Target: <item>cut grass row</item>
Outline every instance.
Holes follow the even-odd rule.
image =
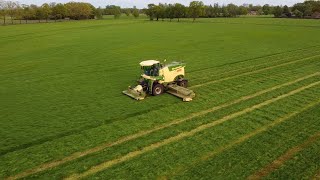
[[[86,128],[93,128],[97,127],[103,123],[103,122],[98,121],[97,124],[91,123],[85,127],[78,130],[68,132],[64,133],[61,133],[61,137],[60,135],[58,135],[51,137],[46,138],[42,140],[39,140],[39,142],[43,143],[50,139],[55,138],[63,137],[67,135],[72,135],[70,134],[78,133],[82,131]],[[20,149],[30,147],[31,145],[35,145],[39,143],[35,142],[37,141],[29,143],[18,145],[20,146],[15,149]],[[119,119],[123,119],[127,117],[132,116],[132,115],[133,114],[129,114],[128,115],[121,118]],[[118,98],[117,100],[124,97],[119,97],[121,96],[120,92],[119,94],[120,95],[114,96]],[[14,147],[13,147],[6,151],[7,152],[12,152],[10,151],[16,148]],[[69,107],[67,106],[62,109],[66,109]],[[48,91],[48,95],[49,94],[53,92]],[[72,109],[68,110],[70,111],[70,112],[74,110]],[[154,107],[149,108],[152,109],[154,109]],[[6,145],[6,147],[11,147],[7,145]],[[51,82],[53,81],[47,80]],[[93,101],[91,102],[95,102],[97,101]],[[132,113],[134,114],[138,114],[136,113]],[[26,103],[28,102],[27,100]],[[142,113],[144,112],[139,112]],[[112,120],[107,120],[110,121]],[[164,104],[163,106],[165,106]],[[10,108],[9,106],[8,108]],[[5,147],[4,145],[3,147]]]
[[[320,155],[319,157],[320,151],[319,147],[320,145],[320,141],[318,140],[314,143],[309,146],[309,147],[302,149],[302,151],[296,154],[291,158],[287,161],[279,168],[274,171],[265,178],[268,179],[273,179],[277,178],[286,179],[295,179],[293,178],[302,179],[317,179],[316,176],[319,172],[320,160]],[[301,121],[307,121],[311,119],[319,120],[319,111],[320,105],[318,105],[307,112],[308,114],[304,113],[297,117]],[[319,128],[317,132],[320,132]],[[305,130],[308,131],[308,129]]]
[[[307,89],[314,87],[319,87],[320,81],[307,85],[283,95],[277,97],[263,102],[261,103],[229,115],[217,120],[210,123],[201,125],[196,128],[191,130],[192,131],[183,132],[177,135],[156,143],[150,145],[145,147],[140,150],[134,151],[115,159],[108,161],[106,161],[98,165],[92,167],[83,173],[72,175],[66,179],[78,179],[93,175],[97,173],[105,170],[113,166],[132,159],[136,157],[154,150],[164,146],[181,140],[188,137],[191,137],[203,131],[216,126],[243,115],[268,105],[277,101],[281,99],[286,98]]]
[[[319,100],[316,102],[312,103],[305,106],[300,109],[296,110],[291,113],[282,115],[283,116],[277,117],[271,121],[271,123],[264,125],[263,123],[262,126],[249,133],[244,135],[239,138],[208,153],[206,153],[200,157],[195,159],[195,160],[188,164],[174,168],[171,172],[166,174],[166,176],[175,176],[181,174],[182,174],[190,169],[195,168],[197,165],[209,160],[218,155],[238,145],[247,141],[251,138],[267,131],[285,121],[289,120],[294,117],[314,107],[315,106],[320,104]],[[247,118],[247,124],[250,124],[250,121],[257,121],[257,120],[259,116],[255,116],[255,118]],[[257,176],[255,178],[257,179],[261,176]],[[266,118],[262,116],[265,120],[269,118]],[[247,126],[242,126],[240,127],[244,128]],[[249,151],[248,154],[251,150],[247,150]]]
[[[199,160],[196,166],[189,167],[190,164],[186,163],[185,166],[188,168],[176,175],[175,178],[193,178],[201,174],[205,176],[213,176],[217,178],[227,177],[231,179],[236,178],[245,178],[247,177],[256,171],[271,163],[280,156],[284,154],[287,150],[302,143],[311,136],[318,132],[319,132],[319,120],[311,116],[315,114],[309,114],[316,111],[314,110],[320,107],[317,104],[312,111],[308,110],[301,114],[305,115],[303,116],[300,114],[272,128],[267,131],[252,138],[244,143],[231,148],[224,153],[218,154],[209,158],[205,158],[205,160],[201,161],[202,155],[194,159]],[[200,140],[204,138],[205,138],[204,134]],[[286,169],[289,172],[293,170]],[[211,152],[215,152],[213,148]],[[304,117],[303,120],[299,117]]]
[[[216,80],[223,79],[223,78],[237,75],[245,73],[252,72],[267,68],[273,65],[275,66],[283,63],[287,63],[291,62],[295,60],[298,60],[297,55],[294,57],[292,57],[285,60],[285,59],[274,61],[276,62],[269,61],[265,63],[261,63],[260,65],[256,65],[250,66],[243,68],[233,68],[236,70],[230,71],[226,71],[218,74],[214,73],[207,73],[207,75],[204,75],[197,78],[192,78],[193,80],[193,82],[198,82],[195,84],[201,84],[202,82],[206,82],[207,79],[211,78],[212,80]],[[319,55],[319,51],[315,53],[309,54],[304,56],[300,56],[300,58],[307,58],[306,60],[308,60],[308,58],[316,57]]]
[[[125,149],[130,149],[128,148],[122,148]],[[102,158],[97,158],[100,159]],[[274,94],[273,93],[273,95],[274,95]],[[228,113],[229,113],[229,112],[228,111]],[[95,157],[95,159],[96,159],[96,158]]]
[[[110,166],[114,164],[111,163],[117,163],[122,160],[125,160],[121,158],[133,158],[129,155],[136,155],[134,154],[145,150],[149,150],[148,147],[152,147],[158,145],[162,142],[166,142],[167,139],[164,140],[159,142],[146,147],[147,148],[142,148],[142,150],[138,150],[123,156],[118,157],[118,158],[113,160],[107,161],[90,169],[79,176],[74,176],[76,177],[80,177],[85,176],[89,174],[94,173]],[[148,167],[148,171],[145,176],[147,176],[148,172],[152,172],[156,174],[159,173],[159,169],[155,170],[159,167],[163,167],[162,168],[170,166],[170,167],[174,166],[176,159],[173,162],[169,160],[165,163],[169,165],[161,164],[160,165],[153,167],[156,169],[153,169],[152,165]],[[174,154],[176,154],[182,157],[187,157],[189,156],[183,153],[183,152],[188,150],[185,148],[180,148],[175,145],[171,145],[175,150]],[[159,159],[155,160],[150,157],[156,157],[163,158],[163,154],[165,154],[165,151],[160,150],[158,151],[162,151],[156,155],[152,155],[148,156],[148,161],[153,160],[157,163],[159,163]],[[124,169],[128,168],[126,169],[132,169],[132,167],[123,167],[123,166],[127,165],[122,163],[121,165],[117,166],[117,168],[123,169],[119,172],[124,173],[130,173]],[[140,162],[141,157],[138,158],[135,158],[133,163],[129,163],[130,165],[134,164],[138,161],[140,165],[148,163],[146,162]],[[104,157],[108,154],[110,154],[110,152],[106,153],[104,153],[104,156],[97,156],[89,157],[95,159],[100,157],[100,159]],[[305,93],[299,94],[298,98],[304,97],[302,96],[311,92],[306,91]],[[116,173],[113,169],[109,171],[106,172],[111,175],[115,173]],[[206,140],[201,139],[201,141],[199,141],[199,139],[195,141],[198,142],[206,142]],[[218,123],[220,119],[212,122],[213,124]],[[179,137],[179,135],[175,136],[168,139],[171,140],[175,138],[173,137]],[[134,169],[140,172],[140,168],[136,167]],[[221,138],[221,137],[219,133],[213,133]],[[190,132],[193,132],[191,129],[191,131],[179,133],[182,134]],[[171,156],[174,155],[170,153],[166,154]],[[312,101],[314,97],[310,98],[308,99]],[[201,149],[201,153],[204,150],[200,147],[199,150]],[[244,125],[248,125],[248,122],[245,122]],[[226,136],[230,136],[223,133],[225,137]],[[286,103],[290,105],[290,101]],[[239,123],[237,118],[235,121]],[[247,126],[244,130],[248,130]],[[140,176],[144,176],[143,174],[139,174]],[[209,143],[204,145],[209,146]],[[242,125],[238,124],[236,125],[242,127],[240,126]],[[257,106],[252,106],[255,107],[259,107],[259,105]],[[301,104],[300,107],[304,107]],[[287,108],[282,109],[285,111],[286,109]],[[226,126],[222,127],[226,129]],[[212,133],[212,130],[208,131]],[[123,174],[121,176],[117,176],[121,178]],[[263,103],[269,101],[264,101]],[[286,96],[287,94],[283,95]],[[203,127],[203,124],[202,126],[199,127]],[[162,156],[159,155],[162,154]],[[85,161],[88,162],[88,160]],[[190,146],[185,146],[188,147]],[[148,164],[150,163],[149,161]],[[147,178],[149,177],[144,177]]]
[[[90,128],[91,126],[95,127],[95,125],[91,125]],[[218,80],[221,81],[221,80],[222,79]],[[118,97],[121,98],[123,97]],[[232,78],[234,78],[233,76]],[[120,94],[119,96],[121,96]],[[242,75],[243,75],[243,74],[242,73]]]
[[[261,179],[268,175],[274,171],[280,168],[285,163],[289,160],[293,158],[296,154],[312,145],[320,139],[320,132],[318,132],[310,137],[305,141],[303,143],[291,148],[288,150],[283,154],[273,161],[273,162],[262,168],[260,170],[253,174],[248,177],[248,179]]]
[[[302,57],[306,57],[318,54],[319,48],[319,46],[311,46],[313,47],[302,48],[288,51],[281,53],[276,53],[271,55],[244,60],[235,63],[225,64],[221,66],[216,67],[206,68],[200,71],[188,71],[188,75],[194,75],[192,74],[200,75],[200,79],[201,78],[206,75],[215,76],[221,75],[228,74],[245,70],[250,70],[254,68],[257,68],[261,66],[270,65],[276,63],[282,62],[286,62],[296,58]],[[192,80],[194,80],[194,78],[199,78],[199,77],[193,77]]]
[[[316,55],[309,57],[300,59],[287,62],[278,64],[276,65],[270,66],[256,70],[250,71],[252,72],[247,72],[224,78],[215,80],[207,80],[207,79],[199,84],[191,86],[191,88],[196,88],[208,85],[210,84],[219,82],[230,79],[237,77],[239,77],[256,73],[259,73],[268,70],[272,69],[289,65],[293,64],[310,60],[314,60],[316,58],[318,59],[320,56],[318,53],[317,55]]]

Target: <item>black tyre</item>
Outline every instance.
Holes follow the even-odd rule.
[[[188,85],[188,81],[186,80],[182,80],[178,82],[178,85],[186,88]]]
[[[161,84],[155,84],[153,87],[152,93],[155,97],[156,96],[160,95],[164,93],[164,86]]]

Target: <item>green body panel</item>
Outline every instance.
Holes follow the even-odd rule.
[[[177,62],[173,62],[169,64],[167,64],[168,69],[171,71],[175,70],[182,67],[185,67],[187,65],[184,63]]]

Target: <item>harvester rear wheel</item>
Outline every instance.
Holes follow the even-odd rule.
[[[153,90],[152,93],[155,97],[156,96],[163,94],[164,90],[164,86],[161,84],[157,84],[153,86]]]
[[[188,81],[186,80],[182,80],[178,82],[178,85],[186,88],[188,85]]]

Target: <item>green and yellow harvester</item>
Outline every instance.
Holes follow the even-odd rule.
[[[138,79],[138,85],[133,88],[130,85],[127,90],[123,91],[123,93],[137,100],[143,100],[148,95],[158,96],[166,92],[181,98],[185,101],[191,101],[195,97],[195,93],[191,90],[187,89],[188,81],[185,77],[185,68],[186,64],[179,62],[174,62],[166,64],[155,60],[148,60],[140,63],[141,68],[142,72],[140,79]]]

